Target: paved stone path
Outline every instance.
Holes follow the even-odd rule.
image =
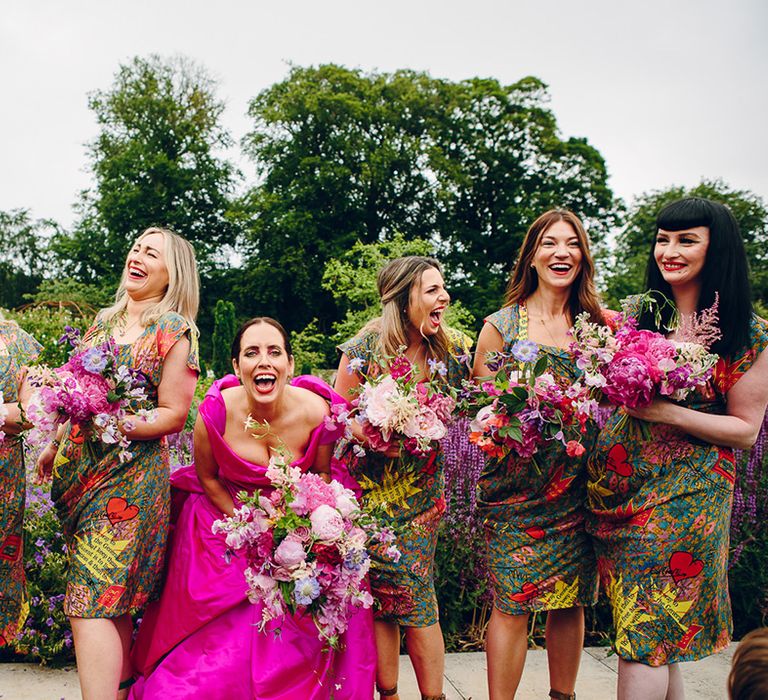
[[[74,669],[48,669],[28,664],[0,663],[0,700],[79,700],[80,696],[77,675]],[[687,700],[723,700],[727,697],[725,685],[736,644],[732,644],[728,650],[698,662],[682,664]],[[446,665],[446,700],[487,700],[485,655],[481,653],[448,654]],[[617,659],[601,648],[589,648],[584,650],[576,691],[579,700],[610,700],[615,697]],[[518,700],[546,700],[549,687],[546,666],[546,655],[544,651],[535,650],[528,653],[525,670],[517,696]],[[400,687],[402,700],[418,700],[419,696],[413,672],[407,657],[401,657],[401,678]]]

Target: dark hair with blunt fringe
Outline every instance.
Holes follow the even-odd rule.
[[[708,227],[710,236],[704,265],[700,274],[701,288],[698,303],[698,312],[708,308],[714,304],[717,292],[719,308],[719,322],[722,338],[711,346],[710,350],[724,357],[732,357],[744,349],[749,344],[750,326],[753,310],[748,261],[739,226],[730,209],[723,204],[704,198],[690,197],[672,202],[661,209],[656,220],[656,229],[675,232],[701,226]],[[656,236],[654,232],[646,274],[646,290],[657,291],[672,299],[672,288],[664,279],[655,258]],[[645,310],[640,316],[640,327],[663,332],[672,324],[674,310],[667,305],[662,311],[660,328],[656,326],[653,311]]]
[[[231,346],[231,360],[238,361],[241,350],[242,337],[247,329],[255,325],[264,324],[272,326],[279,331],[283,339],[284,348],[289,358],[293,355],[289,336],[286,330],[279,322],[272,318],[263,316],[261,317],[255,317],[248,320],[241,325],[237,331]]]
[[[571,211],[564,209],[552,209],[539,216],[530,226],[523,241],[518,258],[510,276],[505,294],[504,307],[523,302],[538,288],[538,274],[532,264],[543,235],[556,223],[562,221],[570,225],[577,237],[582,256],[581,268],[571,287],[569,306],[571,324],[579,314],[585,311],[589,314],[591,322],[605,325],[599,297],[594,284],[594,263],[590,254],[588,236],[580,219]]]

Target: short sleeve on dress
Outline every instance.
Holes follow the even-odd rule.
[[[488,323],[498,330],[503,339],[505,347],[511,344],[517,338],[518,330],[519,308],[517,304],[504,307],[485,318],[484,321]]]
[[[43,347],[35,338],[15,324],[4,324],[5,338],[8,351],[19,367],[25,366],[37,359]]]
[[[362,335],[357,335],[338,346],[339,351],[346,355],[350,359],[363,359],[366,365],[365,371],[368,372],[371,359],[374,353],[375,333],[367,333]]]
[[[310,375],[301,375],[293,378],[291,385],[309,390],[326,400],[331,408],[331,415],[325,417],[322,424],[318,425],[319,433],[319,444],[331,444],[343,436],[345,431],[345,424],[336,420],[338,413],[348,411],[349,403],[320,378]]]
[[[716,386],[723,394],[727,393],[752,366],[757,358],[768,346],[768,321],[753,315],[750,325],[750,335],[749,346],[745,352],[734,359],[721,358],[715,367],[714,378]]]
[[[157,322],[156,342],[159,356],[164,359],[176,343],[184,336],[188,337],[190,341],[190,350],[186,362],[187,366],[194,371],[200,372],[197,336],[193,333],[187,322],[181,315],[174,313],[167,313],[160,317]]]

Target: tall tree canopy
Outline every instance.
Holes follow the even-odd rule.
[[[225,104],[215,95],[216,85],[203,69],[184,58],[167,60],[152,56],[146,59],[136,58],[120,68],[110,89],[93,92],[88,100],[101,132],[88,148],[96,186],[83,194],[80,206],[82,216],[73,234],[59,238],[56,249],[69,263],[69,272],[86,282],[99,280],[113,283],[119,275],[128,245],[141,230],[151,225],[167,225],[194,243],[203,272],[213,267],[222,247],[235,242],[235,227],[228,216],[237,174],[232,164],[216,153],[231,145],[231,138],[219,121]]]
[[[0,212],[0,307],[13,308],[28,301],[27,296],[34,293],[45,276],[52,274],[56,262],[49,249],[50,240],[59,230],[55,222],[45,219],[33,219],[28,209],[16,209],[8,212]]]
[[[397,232],[437,244],[456,293],[478,318],[499,304],[504,281],[526,229],[535,216],[552,206],[570,206],[590,223],[597,240],[611,223],[612,194],[607,186],[605,165],[599,153],[582,139],[560,140],[553,114],[547,109],[547,86],[532,77],[506,87],[493,80],[473,80],[455,83],[411,71],[368,74],[334,65],[313,68],[292,68],[288,77],[256,96],[249,109],[255,125],[243,145],[259,168],[263,179],[247,196],[244,207],[251,212],[242,291],[259,300],[262,310],[280,316],[291,328],[301,327],[315,316],[328,326],[343,313],[329,291],[319,291],[319,276],[326,262],[347,252],[355,242],[372,243],[389,239]]]

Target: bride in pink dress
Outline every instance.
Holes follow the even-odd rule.
[[[271,449],[283,444],[294,457],[292,464],[306,470],[329,474],[331,449],[338,435],[324,425],[330,404],[345,401],[315,377],[303,376],[288,382],[293,368],[289,339],[281,325],[269,318],[255,318],[241,326],[233,344],[233,364],[238,377],[229,375],[215,382],[200,405],[195,431],[195,465],[177,470],[172,476],[174,512],[180,510],[169,545],[167,577],[161,599],[147,609],[131,656],[138,675],[129,697],[134,700],[179,698],[285,700],[372,700],[376,661],[371,610],[355,611],[339,651],[329,650],[318,637],[317,627],[309,616],[287,617],[260,630],[262,604],[252,604],[247,600],[243,557],[227,549],[223,534],[213,535],[212,522],[234,511],[238,492],[270,488],[265,473]],[[266,426],[258,440],[243,425],[248,414]],[[333,477],[352,487],[348,473],[333,473]]]

